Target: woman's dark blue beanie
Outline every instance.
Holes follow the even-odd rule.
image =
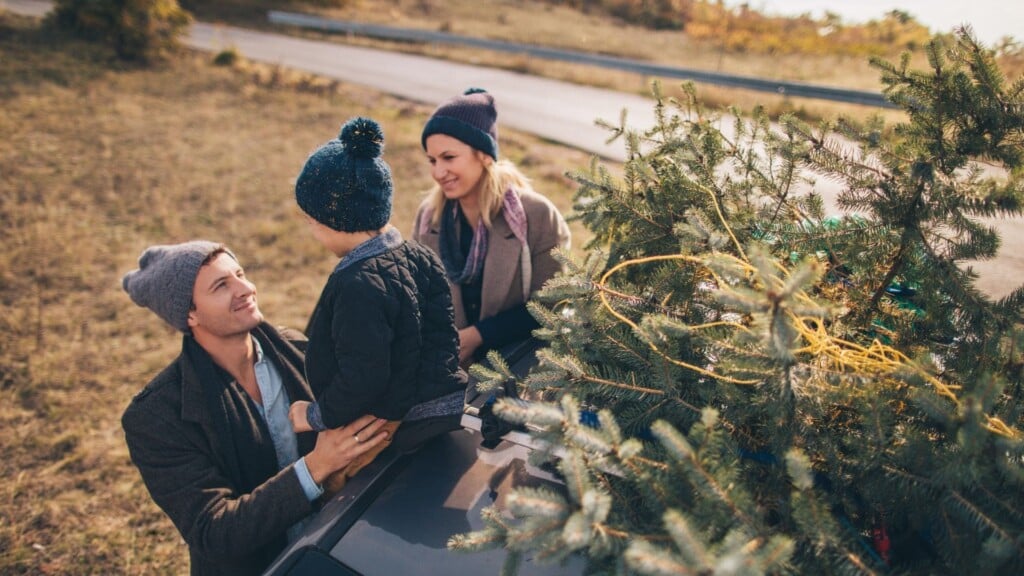
[[[421,144],[426,150],[426,140],[431,135],[440,133],[453,137],[497,160],[498,156],[497,126],[496,121],[497,114],[493,97],[481,88],[468,88],[462,96],[457,96],[441,104],[434,112],[424,127],[421,138]]]
[[[307,214],[322,224],[336,231],[355,232],[381,229],[391,219],[393,187],[389,165],[380,157],[384,144],[383,134],[379,125],[371,119],[358,117],[350,120],[343,126],[338,138],[329,141],[317,149],[307,160],[296,182],[295,191],[297,204]]]

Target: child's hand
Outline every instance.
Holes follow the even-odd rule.
[[[297,401],[291,404],[289,411],[289,419],[292,425],[294,432],[299,433],[313,431],[307,419],[307,412],[308,408],[311,403],[307,401]]]

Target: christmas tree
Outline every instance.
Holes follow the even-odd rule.
[[[519,389],[531,402],[503,399],[494,408],[502,418],[526,426],[547,447],[534,453],[535,462],[555,467],[567,490],[522,489],[509,498],[509,515],[489,510],[486,530],[456,537],[449,546],[467,550],[504,545],[509,551],[508,573],[524,554],[550,561],[583,554],[592,573],[641,574],[1024,574],[1024,420],[1022,395],[1024,287],[995,302],[979,292],[965,260],[992,258],[999,245],[998,232],[979,223],[978,217],[1021,214],[1024,143],[1024,80],[1007,83],[989,52],[964,31],[954,38],[938,37],[927,47],[928,71],[877,60],[887,97],[906,112],[906,121],[887,128],[880,120],[862,124],[839,120],[811,127],[792,117],[773,124],[763,113],[719,115],[703,110],[690,87],[681,101],[662,97],[655,87],[657,126],[643,132],[609,125],[629,150],[621,177],[596,164],[577,178],[575,214],[594,234],[584,263],[564,257],[570,272],[546,285],[541,304],[530,307],[549,346]],[[828,215],[813,180],[841,182],[840,215]],[[493,369],[473,368],[485,387],[499,388],[512,374],[492,355]]]

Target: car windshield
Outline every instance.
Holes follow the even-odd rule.
[[[527,463],[528,449],[506,441],[491,451],[479,447],[480,436],[467,431],[457,431],[424,447],[374,501],[331,550],[331,555],[359,574],[499,574],[506,555],[504,548],[478,553],[459,553],[448,550],[446,544],[450,536],[484,528],[480,510],[495,503],[504,509],[504,500],[514,487],[548,485],[558,489],[562,488],[552,476]],[[519,574],[561,574],[582,572],[583,560],[575,557],[570,565],[540,564],[528,561],[521,567]]]

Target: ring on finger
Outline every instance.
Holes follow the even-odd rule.
[[[358,435],[359,434],[354,434],[353,436],[355,439],[357,443],[361,443],[361,441]]]

